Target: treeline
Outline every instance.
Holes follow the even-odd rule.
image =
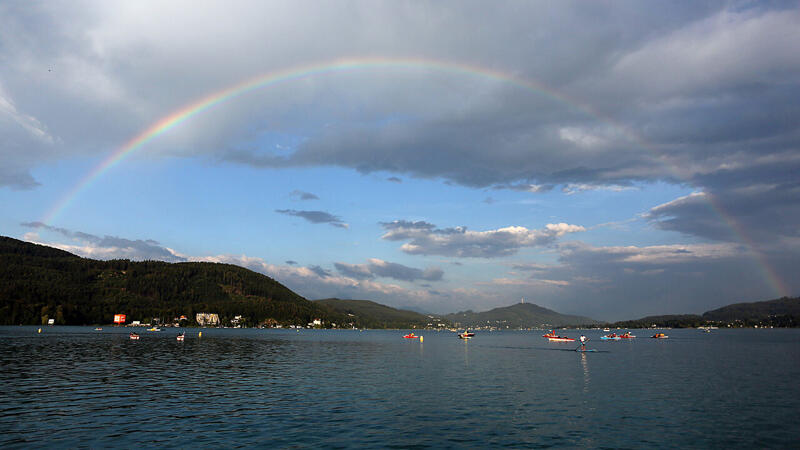
[[[114,314],[126,314],[129,321],[149,322],[154,318],[170,321],[182,315],[187,316],[191,325],[197,312],[218,313],[224,325],[237,315],[243,316],[247,325],[257,325],[264,322],[304,325],[318,317],[328,323],[342,321],[342,315],[318,306],[295,293],[271,278],[237,266],[213,263],[170,263],[155,261],[136,262],[127,260],[100,261],[82,258],[60,250],[0,236],[0,324],[8,325],[45,323],[52,318],[56,324],[103,324],[112,322]]]
[[[437,317],[430,317],[416,312],[396,309],[367,300],[345,300],[333,298],[329,299],[314,300],[316,304],[347,317],[346,323],[361,328],[389,328],[393,329],[424,328],[431,324],[434,328],[440,323],[450,327],[450,322]]]
[[[628,328],[664,327],[673,328],[694,328],[704,326],[733,327],[800,327],[800,297],[791,298],[787,297],[777,299],[759,302],[739,303],[730,305],[706,312],[701,315],[675,315],[651,316],[640,319],[617,322],[609,325],[613,327]]]

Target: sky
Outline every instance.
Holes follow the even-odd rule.
[[[11,0],[0,3],[0,234],[64,249],[88,258],[232,263],[266,274],[311,300],[332,297],[372,300],[395,307],[434,313],[492,309],[521,301],[602,320],[627,320],[655,314],[699,313],[729,304],[800,295],[800,26],[797,2],[701,1],[486,2],[474,1],[252,1],[109,1],[35,2]]]

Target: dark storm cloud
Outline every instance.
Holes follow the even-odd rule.
[[[514,74],[519,80],[534,80],[544,87],[532,90],[510,83],[421,68],[415,71],[377,71],[334,80],[324,77],[284,90],[261,90],[224,106],[224,111],[203,113],[147,146],[153,154],[199,155],[261,167],[343,166],[365,173],[379,171],[422,178],[439,179],[468,186],[540,191],[569,183],[587,186],[626,185],[632,182],[664,180],[723,190],[727,185],[703,184],[718,168],[704,166],[714,158],[734,157],[744,163],[797,148],[798,107],[800,65],[795,51],[800,41],[796,4],[763,4],[627,2],[612,8],[568,2],[501,3],[492,8],[469,2],[414,5],[350,1],[346,6],[298,2],[277,7],[259,2],[189,8],[179,3],[162,11],[164,21],[149,21],[131,11],[101,2],[87,2],[81,9],[49,2],[32,9],[5,3],[0,18],[0,66],[6,68],[0,78],[0,167],[12,167],[0,172],[0,186],[35,187],[30,169],[61,158],[108,151],[177,106],[256,74],[338,57],[371,54],[448,60]],[[244,147],[238,144],[269,132],[297,135],[296,144],[275,148],[274,142]],[[164,82],[163,73],[175,74],[176,83]],[[183,27],[173,27],[171,17],[179,17]],[[282,42],[265,49],[260,42]],[[301,14],[313,5],[316,15]],[[215,20],[223,14],[231,21]]]
[[[444,271],[437,267],[431,267],[424,270],[406,266],[401,264],[384,261],[379,259],[374,258],[368,260],[367,264],[350,264],[338,262],[334,264],[337,270],[343,275],[358,279],[370,279],[378,277],[382,277],[391,278],[403,281],[413,281],[417,280],[438,281],[442,279]]]
[[[342,228],[348,228],[348,224],[344,223],[339,217],[323,211],[305,211],[299,210],[286,209],[282,210],[275,210],[275,212],[293,216],[300,217],[314,224],[325,223],[329,224],[332,226]]]
[[[640,247],[596,247],[586,244],[573,242],[561,245],[560,266],[534,274],[534,278],[554,278],[567,280],[571,283],[563,297],[569,297],[568,304],[577,305],[599,317],[618,318],[632,318],[655,314],[700,313],[713,308],[739,301],[767,300],[766,295],[782,295],[753,257],[752,251],[744,246],[729,243]],[[790,275],[785,269],[779,276]],[[792,264],[799,263],[795,256]]]
[[[757,245],[767,252],[800,251],[800,242],[792,241],[800,237],[800,228],[797,224],[800,217],[800,181],[796,180],[790,182],[759,184],[692,194],[652,208],[644,217],[657,227],[663,229],[701,237],[715,241],[729,241]]]
[[[135,260],[159,260],[173,262],[180,262],[186,259],[167,248],[160,245],[156,240],[132,240],[108,235],[101,237],[86,233],[47,225],[40,222],[21,223],[21,225],[30,228],[56,233],[81,243],[77,245],[63,245],[58,247],[86,257],[101,259],[110,259],[123,258]]]
[[[439,229],[427,222],[395,221],[382,224],[386,232],[381,238],[390,241],[409,241],[401,246],[401,250],[410,254],[435,255],[463,257],[493,258],[512,255],[524,247],[546,246],[555,242],[557,238],[569,233],[585,231],[584,227],[563,223],[546,225],[543,229],[533,230],[518,226],[485,231],[471,231],[464,227],[459,227]]]

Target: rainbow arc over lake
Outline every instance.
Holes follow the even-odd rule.
[[[61,197],[40,221],[51,225],[65,209],[87,188],[104,173],[114,167],[151,141],[193,117],[220,104],[257,90],[301,79],[348,71],[385,68],[390,69],[425,69],[488,79],[512,84],[555,100],[611,126],[632,142],[645,149],[655,153],[654,147],[623,124],[597,111],[592,107],[538,81],[490,68],[453,61],[419,58],[358,57],[332,60],[277,70],[251,78],[208,95],[198,100],[191,102],[160,119],[115,150],[92,169]],[[767,279],[778,294],[786,296],[788,291],[762,254],[758,252],[745,232],[731,216],[727,215],[719,204],[709,195],[709,204],[735,235],[755,253]],[[665,164],[666,168],[678,179],[682,179],[679,169]]]

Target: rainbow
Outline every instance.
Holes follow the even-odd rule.
[[[98,164],[61,197],[40,221],[46,224],[52,224],[64,210],[68,208],[78,196],[103,174],[121,162],[151,141],[204,111],[253,91],[306,78],[341,72],[370,69],[425,69],[488,79],[512,84],[558,101],[611,126],[640,147],[656,153],[655,148],[631,129],[585,104],[536,80],[521,77],[489,68],[451,61],[415,58],[361,57],[331,60],[319,63],[292,67],[267,73],[244,81],[211,94],[199,100],[190,103],[162,118],[118,148]],[[779,295],[787,295],[788,291],[762,254],[758,252],[744,231],[709,194],[709,204],[739,238],[754,251],[767,279]],[[666,164],[663,166],[679,179],[685,179],[679,172],[678,168]]]

